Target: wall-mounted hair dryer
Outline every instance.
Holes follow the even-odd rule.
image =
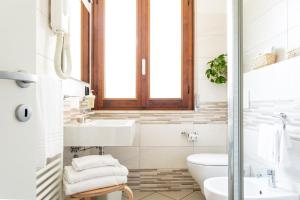
[[[55,69],[56,73],[60,78],[65,79],[69,78],[72,70],[72,63],[70,50],[69,29],[69,0],[51,0],[51,27],[54,33],[56,33],[57,38],[55,54],[54,61]]]

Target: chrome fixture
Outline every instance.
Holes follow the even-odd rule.
[[[283,130],[286,131],[288,121],[288,117],[287,114],[283,113],[278,114],[280,115],[273,115],[272,117],[276,118],[281,120],[283,125]],[[300,141],[300,134],[296,133],[287,132],[284,134],[287,134],[289,138],[295,141]]]
[[[14,80],[16,82],[18,86],[22,88],[26,88],[30,86],[32,83],[36,83],[37,81],[37,77],[36,75],[21,71],[16,72],[0,71],[0,79]]]
[[[190,142],[195,142],[197,141],[200,134],[198,133],[200,132],[194,131],[190,132],[186,131],[182,131],[181,134],[182,135],[183,135],[187,137],[187,141]]]
[[[82,124],[90,121],[88,117],[89,117],[89,114],[88,113],[84,113],[76,117],[76,120],[77,122]]]
[[[82,123],[82,124],[86,122],[86,118],[83,116],[81,117],[79,117],[76,119],[78,123]]]
[[[288,119],[286,118],[288,118],[286,114],[284,113],[280,113],[279,115],[275,115],[271,117],[277,118],[281,120],[283,124],[283,129],[285,130],[286,129],[287,121]]]
[[[73,98],[84,98],[84,96],[81,96],[77,95],[79,96],[73,95],[64,95],[63,99],[64,97],[64,99]]]
[[[268,171],[267,169],[267,173],[269,184],[269,186],[273,188],[276,188],[276,183],[275,170],[269,169]]]

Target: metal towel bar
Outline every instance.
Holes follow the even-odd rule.
[[[272,116],[272,117],[280,119],[282,122],[284,131],[286,129],[287,121],[288,119],[286,118],[288,118],[286,114],[284,113],[279,113],[281,114],[277,115]]]
[[[4,71],[0,71],[0,79],[3,79],[12,80],[16,81],[17,85],[22,88],[26,88],[30,86],[30,84],[35,83],[36,83],[38,79],[36,75],[21,71],[15,72]]]
[[[280,115],[274,115],[271,117],[277,118],[281,120],[283,125],[283,130],[286,131],[288,121],[288,117],[287,114],[283,113],[278,114]],[[300,141],[300,134],[291,133],[287,133],[290,138],[297,141]]]

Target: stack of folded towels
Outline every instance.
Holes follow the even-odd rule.
[[[64,170],[64,186],[65,194],[68,195],[101,188],[117,185],[124,184],[127,182],[128,169],[120,164],[118,160],[114,158],[110,155],[91,155],[87,156],[78,158],[74,158],[72,162],[72,166],[66,166]]]

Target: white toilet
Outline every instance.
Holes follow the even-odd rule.
[[[228,174],[228,155],[226,154],[221,154],[208,153],[204,154],[194,154],[187,157],[187,164],[190,172],[192,176],[200,186],[201,191],[203,192],[204,190],[204,182],[207,178],[218,177],[227,176]]]

